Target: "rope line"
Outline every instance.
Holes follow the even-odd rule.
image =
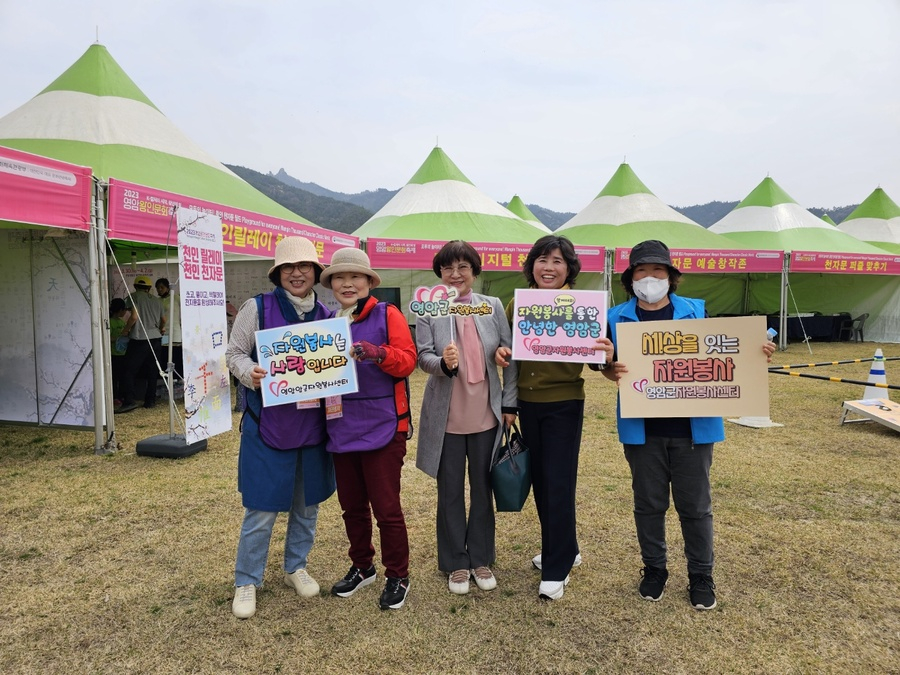
[[[791,371],[777,370],[768,371],[773,374],[788,375],[798,377],[817,379],[827,381],[861,385],[868,387],[874,387],[887,389],[900,390],[900,385],[889,385],[885,383],[875,383],[836,377],[810,374]]]
[[[770,372],[774,371],[801,368],[823,366],[849,364],[877,361],[891,361],[900,360],[900,357],[883,357],[879,358],[873,357],[864,358],[827,362],[773,366],[768,367]]]

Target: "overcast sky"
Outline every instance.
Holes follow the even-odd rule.
[[[499,202],[514,196],[554,210],[578,212],[596,196],[624,158],[652,191],[666,203],[679,206],[742,199],[768,174],[804,207],[856,204],[880,186],[900,204],[900,0],[489,0],[419,1],[135,0],[112,2],[53,0],[0,0],[0,117],[36,95],[81,56],[97,38],[156,106],[192,140],[223,162],[267,172],[283,168],[294,177],[342,192],[403,187],[437,142],[477,187]]]

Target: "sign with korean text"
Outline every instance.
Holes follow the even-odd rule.
[[[373,269],[431,269],[434,256],[447,242],[439,241],[390,239],[370,237],[367,241],[367,250]],[[520,271],[533,244],[523,243],[499,243],[469,242],[477,251],[481,259],[482,271]],[[600,272],[604,270],[605,248],[600,246],[574,245],[575,250],[582,264],[581,272]]]
[[[86,231],[89,229],[91,213],[92,171],[89,167],[82,167],[0,146],[0,220]]]
[[[775,250],[730,250],[678,249],[674,248],[670,251],[673,265],[683,273],[781,273],[783,266],[784,252]],[[615,248],[614,272],[620,274],[628,269],[631,248]]]
[[[764,316],[743,317],[618,323],[616,327],[617,357],[628,369],[619,382],[621,416],[628,418],[750,416],[769,416],[768,377],[767,360],[762,348],[766,340],[766,321]]]
[[[275,244],[286,236],[304,236],[315,245],[320,262],[328,264],[333,253],[337,248],[358,246],[359,238],[310,225],[286,220],[130,183],[110,178],[109,192],[109,238],[166,245],[170,242],[173,207],[186,208],[220,217],[224,251],[270,258],[274,256]]]
[[[346,317],[340,317],[256,331],[256,345],[259,365],[268,372],[261,384],[263,406],[273,406],[358,392],[355,363],[350,356],[352,341],[349,322]]]
[[[457,289],[439,284],[433,287],[422,286],[415,289],[412,299],[409,304],[409,312],[418,317],[434,317],[488,315],[493,313],[493,307],[483,300],[479,305],[458,303],[454,302],[457,296]]]
[[[558,361],[588,363],[605,363],[605,351],[594,349],[598,338],[606,336],[606,316],[608,299],[606,291],[525,289],[516,289],[514,299],[514,310],[512,320],[512,358],[516,360],[539,361]]]
[[[184,369],[185,438],[189,444],[232,429],[229,371],[226,364],[227,326],[221,222],[216,216],[180,207],[177,211],[177,237],[179,256],[179,271],[177,295],[180,299]]]
[[[900,255],[887,254],[881,255],[806,251],[792,251],[790,259],[790,272],[797,272],[860,274],[879,275],[895,275],[900,274]]]

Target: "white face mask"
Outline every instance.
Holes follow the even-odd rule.
[[[641,279],[633,282],[633,289],[636,296],[640,299],[650,304],[654,304],[658,302],[666,296],[669,290],[669,279],[660,279],[653,277],[645,277]]]

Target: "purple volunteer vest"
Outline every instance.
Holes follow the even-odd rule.
[[[263,441],[272,448],[283,450],[291,450],[302,447],[320,444],[325,440],[325,429],[323,408],[298,410],[295,404],[286,404],[278,406],[261,407],[259,417],[259,433]],[[260,317],[260,328],[272,328],[290,325],[281,312],[276,298],[273,292],[262,294],[264,317]],[[317,300],[314,310],[306,315],[302,322],[328,318],[331,312]],[[251,392],[259,397],[259,392]]]
[[[357,393],[342,395],[343,412],[342,417],[327,421],[328,438],[326,449],[333,453],[379,450],[387,445],[397,432],[398,416],[395,400],[394,386],[397,380],[371,361],[357,361],[356,366],[359,389]],[[354,343],[363,340],[379,345],[388,343],[387,318],[387,303],[378,302],[363,320],[351,323],[351,335]]]

